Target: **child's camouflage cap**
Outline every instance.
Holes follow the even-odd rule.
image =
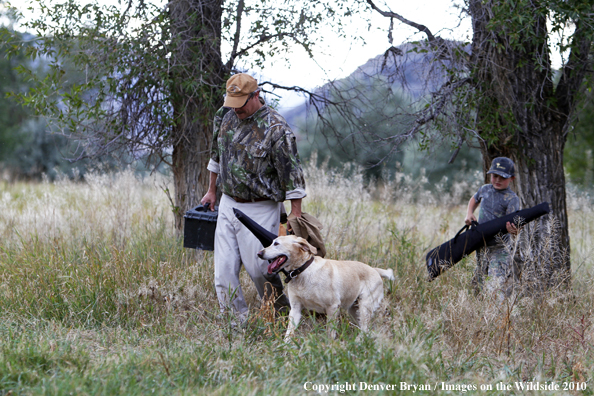
[[[490,169],[486,174],[496,174],[506,179],[515,176],[515,167],[514,162],[510,159],[506,157],[498,157],[493,160]]]

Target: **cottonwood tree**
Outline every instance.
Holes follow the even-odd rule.
[[[19,68],[34,84],[34,88],[27,93],[15,93],[15,97],[51,122],[55,130],[82,142],[77,158],[94,157],[125,150],[137,158],[142,157],[154,165],[164,161],[171,166],[176,196],[172,201],[178,229],[182,227],[182,215],[191,206],[197,204],[205,192],[208,184],[207,165],[212,134],[212,120],[215,112],[222,104],[226,78],[239,69],[262,65],[273,56],[279,62],[293,46],[299,46],[310,54],[313,43],[320,38],[315,34],[320,23],[333,23],[336,31],[343,32],[342,23],[361,5],[332,1],[305,1],[278,0],[270,1],[174,0],[158,5],[142,0],[130,0],[122,6],[102,5],[98,2],[84,3],[74,0],[62,2],[33,0],[32,5],[39,16],[22,21],[22,26],[36,35],[34,45],[26,45],[25,51],[32,58],[45,57],[49,64],[48,74],[41,77],[25,67]],[[68,82],[63,67],[65,57],[85,72],[85,80],[77,83]],[[4,30],[5,41],[14,39],[8,30]],[[18,44],[11,53],[17,53]],[[13,6],[13,13],[20,14]]]
[[[553,213],[560,223],[561,246],[569,250],[569,241],[563,152],[585,77],[592,69],[591,51],[594,34],[594,6],[590,0],[464,0],[462,13],[472,21],[472,40],[468,43],[447,41],[434,34],[420,21],[413,21],[384,5],[378,5],[372,0],[365,0],[371,9],[389,19],[392,30],[394,21],[413,27],[426,37],[416,48],[434,53],[434,62],[440,65],[443,81],[433,92],[429,101],[417,114],[416,122],[406,133],[393,136],[392,140],[415,135],[431,125],[451,137],[458,146],[477,137],[484,160],[485,178],[492,159],[498,156],[507,156],[515,161],[517,168],[517,180],[514,186],[524,208],[546,201],[551,203]],[[552,64],[552,54],[555,50],[564,56],[561,68],[557,71]],[[552,39],[553,35],[562,37],[556,46]],[[568,260],[565,269],[570,270]]]

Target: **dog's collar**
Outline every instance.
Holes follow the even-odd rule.
[[[288,283],[308,268],[314,260],[314,256],[311,257],[311,258],[300,267],[296,269],[289,272],[283,269],[279,270],[282,272],[286,275],[285,282],[286,283]]]

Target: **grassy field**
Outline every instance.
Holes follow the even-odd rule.
[[[62,180],[52,183],[0,185],[0,395],[33,394],[167,394],[181,395],[324,394],[412,393],[421,394],[593,394],[593,262],[594,218],[590,196],[573,194],[569,198],[573,275],[570,290],[558,289],[498,302],[495,296],[485,294],[475,297],[469,287],[474,264],[474,254],[432,283],[425,282],[424,253],[452,237],[463,224],[465,204],[476,185],[456,184],[449,192],[427,193],[423,182],[400,177],[393,185],[381,188],[365,187],[360,177],[348,178],[311,168],[307,170],[308,194],[303,209],[319,218],[324,225],[329,258],[362,260],[373,266],[395,269],[396,282],[384,281],[386,299],[372,326],[373,332],[356,342],[357,330],[344,315],[336,325],[340,336],[335,341],[326,337],[323,317],[305,317],[292,344],[282,342],[287,318],[273,319],[267,304],[262,304],[244,271],[241,280],[253,314],[244,330],[233,329],[229,318],[217,319],[218,305],[214,291],[212,253],[184,249],[174,230],[171,211],[164,189],[170,181],[160,177],[137,179],[130,171],[114,175],[91,174],[84,183]],[[537,392],[516,390],[520,387],[546,388]]]

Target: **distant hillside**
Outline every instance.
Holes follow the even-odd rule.
[[[356,90],[354,95],[365,95],[367,100],[354,105],[353,111],[358,114],[357,121],[367,128],[366,134],[378,136],[365,144],[353,136],[361,131],[353,131],[348,121],[342,118],[340,112],[329,107],[326,116],[335,123],[334,129],[316,126],[317,112],[308,102],[282,113],[298,135],[300,153],[306,158],[316,151],[319,162],[330,159],[330,166],[341,168],[345,162],[355,162],[367,169],[367,175],[372,178],[392,177],[398,172],[410,175],[414,178],[426,176],[430,185],[435,185],[447,177],[449,181],[472,181],[482,168],[480,151],[463,146],[454,164],[447,164],[452,152],[448,143],[441,143],[430,152],[420,150],[418,141],[413,140],[404,144],[394,153],[390,143],[370,143],[380,138],[403,133],[412,125],[413,119],[407,113],[411,104],[420,100],[442,85],[445,78],[442,72],[448,65],[434,57],[430,51],[416,50],[414,44],[403,44],[386,55],[382,54],[368,60],[346,78],[328,83],[316,89],[315,93],[328,98],[336,85],[352,87]],[[381,168],[375,166],[381,160]],[[317,106],[323,108],[323,103]]]
[[[313,92],[323,95],[329,91],[331,84],[347,79],[355,79],[359,81],[368,81],[370,85],[379,75],[386,78],[392,83],[392,89],[401,91],[412,99],[417,99],[429,93],[439,87],[443,81],[443,76],[440,70],[443,66],[442,61],[435,60],[431,52],[415,52],[414,48],[418,48],[417,44],[406,43],[392,49],[386,57],[383,53],[370,59],[359,67],[350,75],[344,79],[328,83],[318,88]],[[294,129],[299,133],[299,120],[305,118],[309,104],[305,99],[302,105],[283,111],[283,115]]]

